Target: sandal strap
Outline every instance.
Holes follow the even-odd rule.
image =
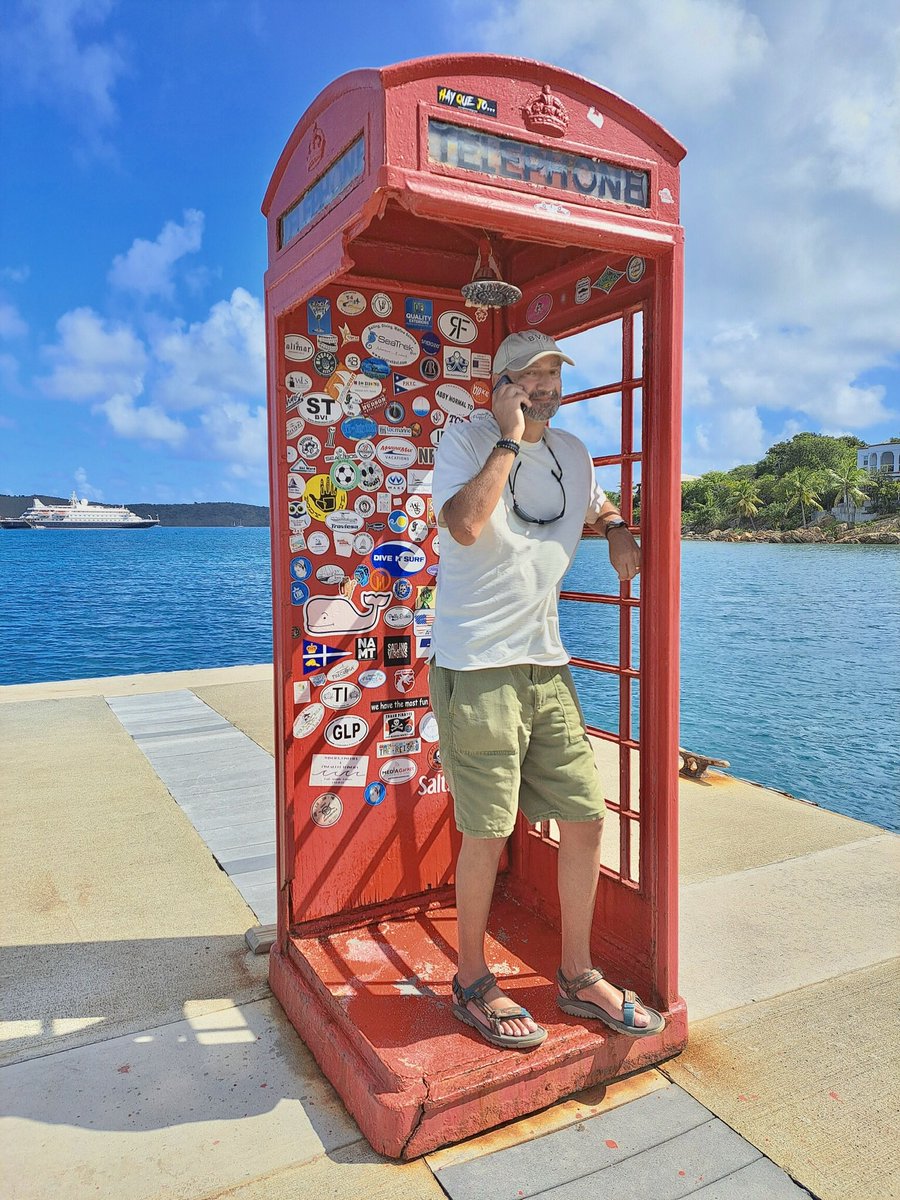
[[[623,1023],[627,1026],[632,1028],[636,1027],[635,1020],[635,1008],[636,1004],[642,1004],[641,1000],[633,990],[629,989],[622,989],[623,997]]]
[[[498,982],[494,974],[490,972],[464,989],[459,981],[458,975],[454,976],[452,985],[454,993],[461,1004],[465,1004],[472,1001],[480,1002],[487,991]]]
[[[579,991],[603,979],[605,974],[599,969],[594,967],[571,980],[567,979],[560,968],[557,972],[557,980],[569,998],[574,999]]]
[[[530,1012],[521,1006],[517,1006],[498,1011],[491,1008],[481,999],[476,999],[474,1003],[492,1025],[495,1031],[499,1031],[499,1027],[502,1022],[512,1019],[532,1018]]]

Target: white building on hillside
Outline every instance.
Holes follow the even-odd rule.
[[[900,479],[900,443],[883,443],[864,447],[857,450],[857,467],[874,474],[884,469],[891,479]],[[849,512],[841,501],[832,507],[831,512],[838,521],[851,521],[862,523],[875,519],[876,515],[871,509],[871,502],[868,501],[858,507],[850,503]]]
[[[880,470],[886,470],[889,476],[894,479],[900,479],[900,443],[885,443],[866,446],[857,450],[857,464],[860,468],[865,469],[872,473],[876,473]]]

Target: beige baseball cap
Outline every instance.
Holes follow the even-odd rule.
[[[554,355],[571,365],[575,365],[573,360],[563,353],[553,338],[546,334],[536,330],[529,330],[508,335],[499,346],[494,358],[493,373],[495,377],[510,371],[521,371],[543,357]]]

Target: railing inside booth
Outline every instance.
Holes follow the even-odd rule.
[[[566,590],[560,592],[560,601],[618,607],[618,663],[571,655],[570,666],[618,679],[618,729],[614,732],[587,721],[588,734],[618,747],[618,798],[607,795],[607,808],[618,817],[618,871],[602,864],[601,873],[635,891],[640,889],[640,791],[632,785],[634,770],[633,754],[640,751],[640,735],[633,732],[634,689],[640,689],[641,669],[634,662],[633,614],[641,621],[640,579],[639,575],[635,584],[620,580],[618,595]],[[613,318],[621,322],[621,348],[618,379],[564,396],[562,405],[570,405],[606,396],[620,398],[620,452],[592,457],[595,467],[619,467],[620,480],[620,511],[634,534],[640,536],[640,480],[642,453],[639,435],[636,439],[636,415],[642,429],[642,402],[645,392],[644,314],[642,306],[635,306]],[[554,843],[558,841],[555,822],[545,821],[532,828],[535,835]],[[585,538],[600,536],[586,527]]]

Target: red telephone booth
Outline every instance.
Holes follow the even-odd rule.
[[[345,75],[322,91],[290,135],[264,199],[270,249],[266,293],[271,469],[279,905],[269,976],[275,994],[376,1150],[391,1157],[411,1158],[673,1055],[686,1044],[686,1010],[677,990],[677,749],[682,231],[678,221],[680,144],[638,109],[587,80],[541,63],[481,54],[419,60]],[[621,397],[621,440],[594,460],[620,472],[623,514],[642,539],[640,590],[624,583],[611,595],[563,593],[564,602],[583,603],[586,620],[604,604],[618,610],[618,649],[606,663],[575,659],[576,666],[615,678],[621,715],[617,731],[591,729],[619,764],[605,775],[615,862],[601,871],[594,935],[595,961],[667,1016],[660,1036],[636,1041],[561,1013],[553,1000],[559,925],[553,829],[519,822],[501,866],[491,923],[489,957],[509,994],[551,1030],[549,1040],[531,1054],[494,1048],[452,1017],[449,986],[455,970],[454,861],[457,841],[426,684],[431,624],[440,595],[439,540],[430,494],[435,449],[448,422],[477,419],[489,409],[492,353],[507,332],[535,327],[560,338],[613,320],[622,323],[620,376],[566,399],[579,404],[614,391]],[[487,243],[502,277],[523,292],[513,307],[469,307],[461,293]],[[640,471],[640,525],[635,525],[631,494]],[[639,690],[639,736],[629,724]],[[640,634],[640,663],[631,649],[634,631]]]

